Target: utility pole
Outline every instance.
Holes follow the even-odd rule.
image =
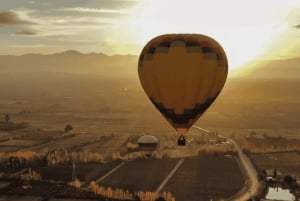
[[[73,160],[72,171],[72,183],[74,183],[77,178],[76,173],[76,166],[74,161]]]

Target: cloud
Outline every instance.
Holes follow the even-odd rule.
[[[16,35],[28,35],[28,36],[32,35],[36,35],[38,33],[30,30],[22,30],[14,33]]]
[[[300,24],[293,26],[295,28],[300,29]]]
[[[23,24],[27,24],[30,23],[19,18],[19,16],[13,12],[9,11],[3,11],[5,12],[0,12],[0,26],[3,25],[14,25]]]
[[[43,47],[47,47],[50,45],[42,44],[31,44],[27,45],[17,44],[10,44],[12,45],[8,45],[8,47],[19,48],[38,48]]]
[[[127,10],[117,9],[100,9],[96,8],[82,7],[76,7],[72,8],[64,8],[59,10],[64,11],[71,11],[78,12],[95,13],[100,13],[117,14],[127,14],[128,12]]]

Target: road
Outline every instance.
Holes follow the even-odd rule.
[[[247,181],[245,184],[244,188],[236,195],[231,198],[230,201],[241,201],[245,200],[245,201],[249,199],[255,195],[258,187],[257,173],[253,165],[249,159],[243,152],[241,147],[237,142],[230,138],[220,135],[218,136],[223,137],[224,137],[228,139],[229,143],[230,141],[232,145],[233,144],[237,151],[241,162],[248,177]],[[195,128],[209,134],[209,133],[213,133],[210,131],[197,126],[192,126]]]
[[[106,178],[117,170],[125,164],[125,162],[122,162],[122,163],[118,165],[118,166],[114,168],[110,171],[104,175],[100,178],[95,181],[97,183],[98,183]]]
[[[257,190],[258,184],[257,173],[253,165],[249,159],[243,152],[239,144],[233,140],[228,138],[228,139],[235,147],[238,152],[239,158],[241,162],[242,163],[246,173],[248,176],[248,182],[246,182],[246,184],[245,188],[243,188],[244,191],[239,194],[238,197],[234,197],[233,201],[234,200],[247,200],[255,195]]]
[[[181,165],[184,161],[184,159],[181,159],[172,170],[168,175],[162,182],[158,187],[155,192],[158,193],[162,192],[161,191],[168,182],[170,180],[177,170]]]
[[[98,183],[106,178],[112,174],[124,165],[125,165],[125,162],[123,162],[117,166],[98,179],[94,182]],[[84,181],[81,185],[81,187],[87,190],[90,190],[91,188],[89,184],[85,182]]]

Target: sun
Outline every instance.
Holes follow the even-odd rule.
[[[129,18],[132,37],[136,42],[142,46],[154,37],[162,34],[171,33],[196,33],[208,35],[218,41],[224,49],[227,55],[230,71],[242,67],[248,62],[260,57],[275,38],[287,28],[278,11],[282,3],[278,4],[267,0],[271,4],[261,3],[261,1],[248,2],[244,2],[236,0],[220,1],[214,0],[210,1],[192,0],[181,1],[167,0],[154,0],[150,1],[143,1],[134,8],[133,15]]]

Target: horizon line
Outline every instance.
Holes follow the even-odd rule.
[[[50,53],[32,53],[16,54],[0,54],[0,56],[19,56],[34,55],[47,56],[60,54],[69,53],[77,54],[82,55],[87,55],[96,54],[110,57],[111,56],[135,56],[137,57],[139,55],[131,54],[109,54],[102,52],[87,52],[85,53],[78,50],[73,49],[69,49],[69,50],[62,51]]]

